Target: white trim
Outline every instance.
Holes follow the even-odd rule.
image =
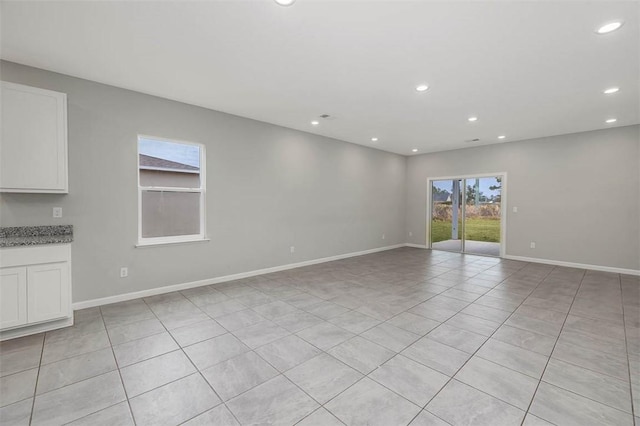
[[[193,288],[250,277],[333,261],[353,257],[405,247],[410,247],[430,250],[427,246],[418,244],[404,243],[356,252],[349,253],[306,261],[267,268],[219,277],[161,287],[135,292],[72,303],[73,310],[83,309],[145,297]],[[627,269],[550,260],[506,255],[504,259],[578,268],[618,273],[630,275],[640,275],[640,270]]]
[[[182,238],[178,240],[174,240],[168,241],[167,238],[169,237],[163,237],[161,241],[154,242],[152,241],[147,241],[135,245],[136,248],[144,248],[157,246],[174,245],[189,244],[194,243],[207,242],[212,241],[208,238],[201,238],[198,236],[193,238]],[[188,236],[182,236],[185,237],[190,237]],[[151,240],[150,238],[146,240]]]
[[[50,321],[46,321],[34,324],[29,324],[6,330],[0,331],[0,341],[3,341],[20,337],[54,330],[74,325],[74,318],[72,314],[71,317]]]
[[[505,255],[501,257],[506,260],[511,260],[560,266],[581,269],[616,273],[628,275],[640,276],[640,270],[605,266],[562,261],[519,256],[509,255]],[[426,245],[422,245],[406,243],[405,246],[410,247],[426,249],[431,250]]]
[[[506,238],[507,228],[507,213],[508,208],[507,199],[507,172],[497,172],[493,173],[480,173],[468,175],[437,177],[427,177],[427,195],[426,218],[426,248],[431,248],[431,244],[430,233],[431,229],[432,197],[432,182],[440,180],[455,180],[453,179],[463,180],[464,191],[466,191],[466,180],[474,178],[497,177],[502,177],[500,196],[501,196],[501,221],[500,225],[501,229],[500,242],[500,257],[505,257],[507,252]],[[464,234],[464,220],[462,233]],[[465,253],[469,255],[474,253]],[[464,216],[464,207],[463,214]]]
[[[508,260],[512,260],[536,263],[575,268],[623,274],[630,275],[640,276],[640,270],[622,268],[588,264],[570,262],[546,259],[526,257],[522,256],[505,255],[503,258]]]
[[[167,286],[95,299],[73,303],[73,309],[77,310],[145,297],[177,291],[245,278],[307,266],[358,256],[404,247],[407,244],[397,244],[388,246],[322,258],[290,264],[256,270],[219,277]]]
[[[210,240],[200,234],[195,234],[191,235],[183,235],[160,237],[152,237],[142,238],[134,247],[144,247],[162,245],[169,244],[184,243],[204,241],[208,241]]]
[[[167,172],[184,173],[199,174],[200,170],[199,169],[195,170],[177,169],[159,167],[147,166],[140,166],[139,168],[140,170],[161,171]]]
[[[138,134],[136,141],[136,146],[137,154],[136,161],[138,196],[138,239],[136,247],[147,247],[168,244],[203,241],[208,241],[206,230],[206,149],[205,144],[194,142],[190,142]],[[167,187],[149,187],[141,186],[140,181],[140,166],[139,161],[140,153],[139,148],[141,139],[154,140],[179,144],[198,146],[200,155],[199,164],[200,188]],[[142,236],[142,193],[146,191],[151,192],[157,191],[164,192],[179,192],[200,193],[200,234],[164,237],[152,237],[150,238]]]
[[[203,190],[199,188],[177,187],[167,187],[147,186],[141,187],[142,191],[149,192],[178,192],[195,193],[199,193]]]

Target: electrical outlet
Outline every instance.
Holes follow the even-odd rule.
[[[412,232],[409,232],[409,237],[412,237]]]
[[[530,248],[533,249],[537,248],[536,247],[536,243],[535,242],[531,242],[530,244]]]
[[[518,208],[519,207],[515,206],[513,208],[513,213],[517,213],[518,212]]]
[[[128,277],[128,268],[126,267],[121,267],[120,270],[120,277],[123,278]]]
[[[382,234],[382,238],[384,241],[385,237],[385,234]]]
[[[53,218],[62,218],[62,208],[60,207],[53,207],[53,212],[52,214]]]
[[[290,249],[290,253],[294,253],[295,251],[295,246],[291,246]]]

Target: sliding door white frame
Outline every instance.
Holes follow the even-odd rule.
[[[432,249],[431,236],[432,204],[432,184],[434,181],[449,180],[464,180],[465,186],[467,179],[495,177],[502,177],[501,188],[501,210],[500,225],[501,229],[500,242],[500,257],[506,256],[507,243],[507,211],[508,207],[507,200],[507,172],[497,172],[495,173],[483,173],[467,175],[436,177],[427,177],[427,184],[426,229],[426,247]],[[463,222],[462,245],[464,252],[464,207],[462,207]],[[466,187],[463,187],[464,191],[466,191]]]

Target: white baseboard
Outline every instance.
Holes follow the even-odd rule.
[[[76,310],[88,308],[145,297],[204,286],[229,281],[245,278],[302,267],[358,256],[404,247],[406,244],[396,244],[396,245],[381,247],[357,252],[353,252],[339,255],[316,259],[246,272],[196,281],[166,286],[140,291],[116,295],[112,296],[73,303],[72,308]]]
[[[640,270],[629,269],[605,266],[570,262],[545,259],[527,257],[521,256],[506,255],[501,257],[503,259],[520,261],[545,264],[575,268],[607,272],[623,274],[627,275],[640,276]],[[426,249],[429,248],[425,245],[406,243],[404,246],[418,248]]]
[[[630,275],[640,276],[640,270],[629,269],[605,266],[570,262],[545,259],[535,258],[520,256],[507,255],[502,257],[505,259],[553,265],[582,269],[616,273]]]
[[[295,263],[218,277],[139,291],[73,303],[73,309],[77,310],[114,303],[145,297],[193,288],[245,278],[302,267],[358,256],[405,247],[427,249],[426,245],[406,243],[332,256]],[[594,265],[516,256],[507,255],[502,257],[505,259],[577,268],[640,276],[640,270],[628,269]]]
[[[8,340],[34,334],[41,333],[54,330],[65,327],[72,326],[74,322],[74,317],[72,316],[69,318],[65,318],[54,321],[44,322],[1,331],[0,334],[0,341]]]
[[[406,243],[405,246],[408,247],[424,249],[425,249],[429,248],[425,245],[415,244],[410,243]]]

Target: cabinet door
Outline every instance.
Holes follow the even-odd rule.
[[[0,154],[0,190],[7,192],[40,192],[67,193],[67,143],[66,94],[7,82],[1,82],[1,116],[2,120]]]
[[[0,328],[4,328],[13,327],[25,324],[27,321],[27,302],[26,267],[16,267],[14,268],[6,268],[0,269]]]
[[[68,263],[62,262],[27,267],[27,302],[28,322],[30,323],[65,317],[69,315],[70,302],[70,291],[69,268]]]

